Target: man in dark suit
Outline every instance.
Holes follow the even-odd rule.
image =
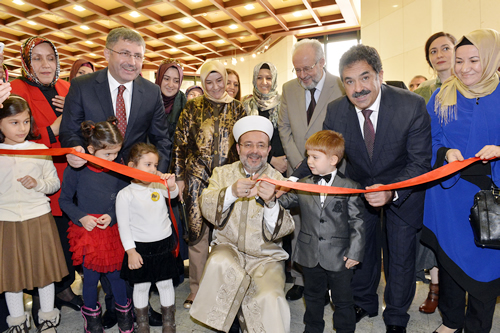
[[[105,121],[109,116],[117,116],[119,128],[125,123],[124,144],[115,162],[126,162],[131,147],[138,142],[146,142],[147,138],[156,146],[160,153],[160,163],[158,170],[166,173],[169,163],[169,157],[172,144],[168,136],[167,123],[160,88],[156,85],[140,76],[145,48],[145,42],[139,34],[129,28],[116,28],[109,33],[104,51],[104,55],[108,63],[108,67],[100,71],[79,77],[72,80],[70,89],[66,98],[61,124],[60,135],[61,144],[65,147],[75,147],[83,153],[84,140],[80,130],[80,124],[85,120],[91,120],[95,122]],[[125,87],[121,99],[125,105],[125,119],[121,119],[116,106],[120,99],[119,92],[121,86]],[[81,167],[85,161],[71,154],[68,158],[69,164],[74,167]]]
[[[346,176],[368,189],[413,178],[429,171],[431,156],[431,136],[430,121],[423,98],[408,91],[383,85],[383,74],[381,60],[376,50],[370,46],[358,45],[353,47],[343,55],[340,61],[340,73],[347,95],[329,104],[323,128],[339,132],[345,137]],[[377,290],[381,273],[381,246],[384,250],[384,268],[386,280],[384,320],[388,332],[405,332],[409,317],[407,312],[415,293],[415,259],[417,230],[422,227],[424,197],[425,191],[419,188],[406,188],[393,191],[382,191],[365,194],[365,211],[366,243],[364,260],[353,276],[352,285],[356,309],[357,322],[365,316],[373,317],[378,314],[378,301]]]
[[[73,147],[80,152],[85,152],[85,142],[80,130],[80,124],[85,120],[91,120],[95,122],[105,121],[111,116],[116,116],[118,120],[118,126],[124,137],[124,144],[115,162],[126,163],[130,149],[136,142],[146,142],[148,138],[157,148],[160,154],[159,171],[166,172],[169,164],[169,157],[172,144],[170,138],[160,88],[156,85],[140,76],[145,49],[145,43],[142,37],[136,32],[127,28],[117,28],[108,33],[104,55],[109,64],[106,69],[79,77],[72,80],[70,89],[66,97],[60,129],[60,139],[62,147]],[[116,318],[114,314],[114,303],[110,297],[111,289],[106,279],[100,279],[106,294],[106,306],[107,310],[103,317],[103,325],[106,329],[116,325]],[[68,163],[75,168],[83,167],[86,161],[74,155],[67,155]],[[160,326],[162,322],[161,315],[151,311],[150,324],[156,326]],[[128,179],[122,179],[112,186],[116,186],[117,192],[128,184]]]

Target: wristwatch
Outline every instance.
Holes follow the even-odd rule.
[[[271,209],[276,205],[276,199],[272,200],[274,201],[270,201],[265,204],[266,206],[267,207]]]

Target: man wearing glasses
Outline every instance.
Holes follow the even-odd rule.
[[[113,30],[108,34],[104,51],[104,55],[108,63],[108,68],[73,79],[68,93],[66,97],[60,129],[60,139],[62,147],[73,147],[80,152],[85,152],[85,142],[80,130],[80,124],[85,120],[91,120],[97,122],[105,121],[110,117],[115,115],[118,120],[118,127],[124,138],[123,146],[115,161],[121,163],[126,163],[130,149],[136,142],[146,142],[148,138],[157,148],[161,156],[158,168],[163,174],[167,171],[172,143],[167,129],[168,127],[160,90],[158,86],[140,76],[143,63],[145,48],[145,43],[140,34],[130,29],[122,27]],[[106,329],[112,327],[117,322],[114,313],[114,302],[109,301],[110,289],[106,288],[106,281],[100,280],[107,295],[106,304],[107,310],[103,318],[103,325]],[[68,163],[75,168],[82,168],[86,161],[74,155],[67,155]],[[116,187],[116,193],[129,184],[129,178],[117,179],[116,184],[108,184]],[[161,315],[154,312],[154,317],[150,317],[150,325],[161,326]]]
[[[279,115],[278,127],[285,154],[289,163],[288,174],[290,176],[305,158],[305,143],[311,135],[321,130],[326,113],[328,103],[340,97],[345,94],[340,78],[329,73],[324,69],[325,63],[325,57],[321,43],[316,40],[304,39],[294,45],[292,53],[292,60],[297,79],[286,82],[283,86],[281,105]],[[291,274],[294,279],[294,285],[288,292],[286,296],[287,300],[296,300],[301,298],[303,293],[303,278],[299,267],[292,263],[292,269]],[[292,253],[293,253],[300,228],[300,215],[295,212],[294,217],[296,225],[292,240]],[[325,302],[330,299],[325,297]]]

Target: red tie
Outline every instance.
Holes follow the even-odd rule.
[[[362,113],[365,119],[364,125],[363,127],[365,144],[371,161],[373,155],[375,136],[375,132],[373,124],[370,118],[370,114],[371,115],[373,111],[368,109],[363,109]]]
[[[116,118],[118,119],[118,123],[117,126],[123,137],[125,137],[126,127],[127,129],[127,121],[125,105],[123,94],[124,90],[126,89],[124,85],[120,85],[118,88],[118,91],[116,103]]]

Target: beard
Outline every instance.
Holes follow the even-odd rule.
[[[243,165],[244,169],[248,172],[252,174],[260,170],[267,162],[267,156],[268,155],[264,156],[260,154],[252,153],[254,154],[249,154],[243,157],[240,157],[240,160]],[[253,166],[248,162],[248,158],[254,158],[252,159],[260,158],[261,160],[259,164],[257,166]]]

